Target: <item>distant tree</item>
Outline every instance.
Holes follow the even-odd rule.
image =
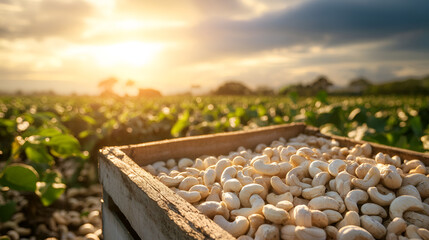
[[[274,95],[274,90],[272,88],[265,86],[259,86],[255,89],[254,94],[259,95]]]
[[[105,96],[109,96],[116,95],[115,93],[114,95],[113,89],[114,85],[119,81],[114,77],[110,77],[110,78],[105,79],[101,81],[98,84],[98,86],[101,90],[101,95]]]
[[[213,94],[218,95],[248,95],[252,93],[251,88],[250,90],[247,86],[240,82],[236,81],[228,81],[218,87],[218,89],[213,92]]]
[[[320,75],[322,76],[317,77],[314,82],[310,85],[309,85],[314,91],[327,90],[328,87],[333,85],[333,84],[326,76]]]
[[[144,89],[140,88],[139,91],[139,92],[138,96],[141,97],[148,98],[161,97],[162,95],[159,91],[154,89],[148,88]]]
[[[357,78],[356,78],[350,81],[349,86],[360,86],[367,87],[373,84],[370,81],[364,77],[359,77]]]

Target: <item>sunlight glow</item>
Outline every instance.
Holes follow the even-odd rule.
[[[147,64],[154,59],[159,52],[164,48],[163,44],[157,43],[148,43],[136,41],[126,42],[109,45],[97,46],[92,49],[92,54],[100,65],[104,66],[121,65],[121,64],[134,66],[137,67],[142,66]]]

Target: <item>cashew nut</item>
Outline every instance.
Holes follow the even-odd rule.
[[[354,189],[348,193],[344,201],[346,206],[349,211],[352,211],[359,212],[359,209],[357,205],[358,203],[362,203],[367,201],[368,199],[368,195],[365,191],[358,189]]]
[[[386,229],[380,222],[376,221],[372,218],[370,216],[364,215],[360,217],[362,227],[368,231],[370,233],[377,239],[383,238],[386,234]]]
[[[423,206],[421,201],[416,198],[412,196],[406,195],[402,196],[400,196],[393,200],[391,203],[389,210],[389,214],[391,219],[398,217],[402,218],[404,211],[411,210],[416,211],[423,210]]]
[[[231,216],[242,216],[247,217],[251,215],[252,214],[262,214],[262,211],[263,207],[265,204],[264,200],[257,194],[253,194],[250,198],[250,200],[249,202],[251,206],[250,208],[244,208],[236,209],[231,211]]]
[[[374,240],[374,237],[366,230],[358,226],[348,225],[349,226],[345,226],[340,229],[339,230],[337,234],[337,239],[340,240]]]
[[[213,221],[225,230],[235,237],[237,237],[246,233],[249,227],[249,222],[247,218],[241,216],[237,216],[233,222],[230,222],[225,219],[222,215],[218,215],[214,216]]]
[[[283,224],[289,219],[289,215],[288,212],[283,209],[273,206],[275,205],[268,204],[264,206],[262,211],[265,218],[266,219],[276,224]]]

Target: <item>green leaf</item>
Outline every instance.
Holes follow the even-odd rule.
[[[186,110],[180,117],[176,123],[174,125],[171,130],[171,135],[175,137],[178,137],[182,131],[183,130],[188,126],[189,126],[189,118],[190,114],[188,110]]]
[[[47,145],[51,147],[51,152],[54,156],[66,158],[80,153],[80,145],[77,139],[70,135],[62,134],[64,135],[55,136],[50,139],[47,143]]]
[[[17,164],[12,164],[6,167],[1,174],[1,184],[15,190],[22,191],[36,191],[36,184],[39,178],[38,174],[34,168],[28,165],[24,164],[16,163]]]
[[[47,170],[41,179],[42,181],[37,184],[38,187],[36,193],[40,198],[43,205],[45,206],[49,206],[63,194],[66,188],[66,185],[62,183],[61,174],[57,171],[53,171]]]
[[[16,211],[16,204],[14,201],[10,201],[4,204],[0,205],[0,220],[1,222],[5,222],[11,219],[11,218]]]
[[[59,129],[55,128],[43,128],[45,129],[40,129],[37,135],[39,135],[45,137],[51,137],[59,135],[63,134],[62,133]]]
[[[50,165],[51,165],[55,162],[54,161],[53,157],[49,154],[47,149],[46,146],[42,145],[33,145],[26,147],[25,150],[26,155],[29,160],[36,163],[46,163]]]
[[[62,183],[51,183],[39,182],[38,187],[39,185],[39,187],[36,193],[40,197],[41,201],[44,206],[49,206],[63,194],[66,188],[66,185]]]
[[[82,118],[83,120],[91,125],[95,125],[96,124],[96,120],[93,118],[87,115],[83,115]]]

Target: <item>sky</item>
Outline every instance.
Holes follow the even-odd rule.
[[[398,78],[429,74],[429,0],[404,1],[400,0],[381,1],[365,0],[264,0],[164,0],[160,1],[128,0],[0,0],[0,91],[33,91],[52,90],[58,93],[98,94],[97,82],[113,76],[120,80],[116,90],[133,94],[137,88],[154,88],[165,94],[171,94],[189,91],[192,86],[201,86],[196,91],[204,92],[213,89],[228,80],[238,80],[253,88],[264,85],[276,89],[286,85],[312,82],[318,75],[326,75],[336,85],[346,85],[353,78],[363,76],[376,83]],[[135,86],[127,89],[124,82],[131,79],[135,82]]]

